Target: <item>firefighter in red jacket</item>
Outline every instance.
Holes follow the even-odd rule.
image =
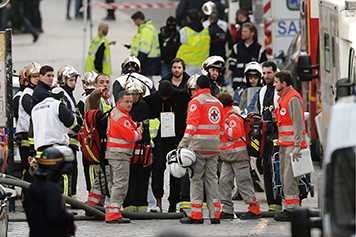
[[[203,224],[202,208],[204,195],[204,190],[206,194],[207,202],[210,215],[211,224],[220,224],[220,203],[218,199],[218,184],[217,169],[218,157],[220,150],[220,130],[224,129],[223,111],[223,107],[219,100],[214,97],[210,94],[210,80],[205,76],[200,76],[197,80],[196,86],[197,92],[192,98],[188,105],[187,126],[183,138],[179,144],[178,148],[184,147],[188,147],[195,151],[197,159],[197,163],[193,168],[194,173],[191,179],[191,190],[190,194],[191,200],[191,213],[189,217],[180,219],[180,222],[184,224]]]
[[[138,128],[135,122],[134,123],[129,114],[133,102],[132,95],[126,91],[121,91],[118,96],[118,102],[116,106],[110,114],[108,126],[106,158],[111,167],[112,181],[112,186],[110,190],[110,198],[107,196],[105,203],[105,219],[106,223],[130,223],[130,219],[123,218],[120,212],[119,212],[126,196],[128,190],[130,167],[130,163],[136,141],[139,141],[142,137],[143,127],[141,122]]]
[[[274,218],[277,221],[291,221],[292,213],[295,207],[300,206],[299,189],[299,177],[294,177],[292,167],[292,161],[298,161],[301,157],[301,149],[306,148],[307,145],[306,140],[306,134],[304,112],[304,104],[301,95],[291,86],[293,79],[289,71],[282,71],[275,74],[274,85],[280,97],[278,101],[278,107],[275,111],[275,116],[279,132],[278,141],[277,143],[280,145],[279,155],[280,161],[280,171],[282,187],[284,195],[284,211],[275,215]]]
[[[234,219],[234,212],[231,191],[234,185],[234,179],[236,176],[237,182],[237,188],[246,204],[249,204],[248,212],[241,215],[240,218],[244,220],[261,218],[261,212],[259,204],[255,194],[253,183],[250,173],[250,158],[247,151],[243,120],[239,115],[239,111],[233,107],[234,99],[229,93],[226,92],[220,93],[216,96],[224,106],[224,116],[225,126],[222,131],[220,149],[220,157],[223,161],[221,169],[219,184],[219,195],[221,202],[223,205],[223,212],[221,212],[220,219]]]

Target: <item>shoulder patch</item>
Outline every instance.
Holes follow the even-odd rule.
[[[129,120],[125,120],[124,122],[124,126],[128,128],[130,127],[130,123]]]
[[[196,104],[192,104],[190,107],[190,111],[192,112],[196,110],[197,109],[197,105]]]

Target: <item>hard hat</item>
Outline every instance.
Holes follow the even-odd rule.
[[[214,11],[217,11],[215,3],[211,1],[207,1],[209,2],[204,3],[202,7],[202,10],[204,14],[208,16],[212,14],[211,13]]]
[[[146,90],[145,86],[140,81],[133,79],[128,79],[125,84],[125,90],[132,94],[133,93],[145,94],[145,90]]]
[[[58,70],[57,74],[57,78],[58,82],[57,82],[60,86],[64,86],[66,83],[66,79],[67,79],[74,76],[77,79],[80,75],[76,69],[73,66],[69,65],[64,65]]]
[[[135,56],[129,56],[129,57],[125,59],[121,66],[122,68],[122,72],[125,74],[129,72],[130,71],[127,71],[129,67],[129,66],[133,66],[135,68],[134,71],[135,72],[139,72],[141,69],[141,64],[139,59]]]
[[[59,99],[64,97],[64,90],[60,87],[56,86],[58,87],[54,87],[51,91],[53,99],[54,98]]]
[[[262,74],[262,68],[261,64],[260,64],[257,62],[252,62],[248,63],[245,67],[245,71],[244,71],[246,78],[249,75],[253,74],[256,75],[260,75],[261,78]]]
[[[74,156],[72,151],[69,147],[65,146],[54,146],[48,148],[44,150],[38,162],[39,167],[35,173],[36,176],[44,176],[53,181],[57,182],[63,173],[70,173],[72,170],[72,161],[74,160]]]
[[[177,158],[178,162],[181,166],[186,168],[189,167],[193,166],[196,162],[196,158],[195,153],[192,149],[188,148],[179,148],[177,151]]]
[[[202,63],[201,69],[202,75],[207,76],[208,76],[209,72],[208,73],[209,68],[216,68],[220,70],[220,73],[223,68],[224,68],[225,64],[225,60],[220,56],[212,56],[208,58]]]
[[[196,74],[192,76],[188,79],[187,84],[188,89],[195,89],[196,87],[196,83],[199,76],[200,75]]]
[[[96,72],[92,71],[88,72],[84,75],[84,76],[82,80],[82,82],[84,90],[91,89],[95,89],[95,80],[98,75]]]
[[[41,65],[35,62],[33,62],[27,66],[26,74],[28,78],[32,76],[39,76],[40,74]]]
[[[25,81],[28,81],[26,74],[27,69],[25,66],[19,73],[19,81],[20,87],[24,87],[25,85]]]
[[[166,157],[167,161],[167,168],[171,175],[172,175],[177,178],[181,178],[182,177],[186,174],[187,170],[187,168],[182,166],[178,161],[177,156],[177,150],[175,149],[167,153]]]
[[[55,87],[59,87],[58,80],[57,78],[54,78],[52,82],[52,83],[51,87],[54,88]]]

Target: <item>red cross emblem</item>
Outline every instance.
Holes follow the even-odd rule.
[[[214,106],[210,108],[209,111],[209,120],[213,123],[215,123],[219,122],[220,118],[220,112],[218,108]]]

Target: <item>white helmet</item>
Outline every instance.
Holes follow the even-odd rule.
[[[262,76],[262,72],[263,72],[261,64],[260,64],[257,62],[252,62],[248,63],[245,67],[245,71],[244,72],[246,77],[251,74],[260,75],[261,78]]]
[[[84,90],[89,89],[95,89],[95,80],[98,75],[96,72],[92,71],[88,72],[84,75],[84,76],[82,80],[82,82]]]
[[[208,16],[212,14],[211,13],[214,11],[217,11],[215,3],[211,1],[207,1],[209,2],[204,3],[202,7],[202,10],[204,14]]]
[[[201,69],[202,75],[207,76],[208,76],[209,72],[208,73],[209,68],[215,68],[219,69],[220,73],[223,68],[224,68],[225,64],[225,60],[220,56],[212,56],[208,58],[202,63]]]
[[[195,74],[189,78],[187,82],[187,85],[188,89],[195,89],[196,87],[196,83],[199,76],[198,74]]]
[[[133,93],[145,94],[146,88],[143,84],[143,83],[137,80],[131,78],[127,80],[125,84],[125,90],[132,94]]]
[[[181,166],[176,162],[174,163],[168,163],[167,170],[168,168],[169,173],[173,176],[177,178],[181,178],[186,174],[187,170],[187,168],[184,168]]]
[[[134,71],[135,72],[139,72],[141,69],[141,64],[139,59],[135,56],[129,56],[129,57],[125,59],[121,66],[122,70],[123,75],[124,74],[128,73],[128,68],[129,66],[133,66],[135,68]]]
[[[189,148],[178,148],[180,149],[175,149],[166,154],[167,163],[178,163],[181,167],[186,168],[193,166],[196,162],[196,158],[195,154],[193,150]]]

